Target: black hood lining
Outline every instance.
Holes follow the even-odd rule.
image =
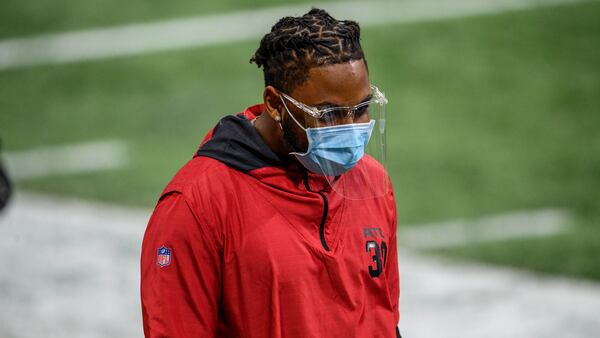
[[[213,158],[237,170],[245,172],[265,167],[285,167],[289,165],[291,161],[284,155],[278,155],[270,149],[247,118],[242,115],[232,115],[223,117],[213,129],[212,137],[199,148],[197,155]]]

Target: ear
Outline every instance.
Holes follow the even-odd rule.
[[[272,86],[266,86],[263,93],[263,97],[265,108],[266,113],[274,120],[278,122],[281,121],[281,114],[280,110],[282,106],[282,103],[278,91]]]

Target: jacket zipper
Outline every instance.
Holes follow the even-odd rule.
[[[324,203],[324,208],[322,216],[319,227],[319,231],[320,239],[322,245],[325,250],[329,252],[330,250],[326,242],[325,237],[324,230],[325,232],[325,223],[327,218],[328,212],[328,200],[326,196],[321,192],[317,192],[321,197]],[[304,183],[305,187],[309,192],[313,192],[310,187],[309,185],[308,178],[308,173],[305,173],[304,178]]]

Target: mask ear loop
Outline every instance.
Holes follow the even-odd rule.
[[[300,128],[306,132],[306,128],[305,128],[298,122],[294,116],[289,110],[282,96],[280,94],[280,99],[282,102],[286,110],[288,115],[290,115],[292,119]],[[279,122],[280,127],[283,131],[283,129],[281,125],[282,121],[280,121]],[[282,120],[284,118],[280,119]]]
[[[282,113],[281,118],[277,119],[276,120],[280,128],[283,135],[283,140],[288,146],[292,151],[289,153],[291,154],[294,152],[293,147],[289,140],[287,139],[285,130],[284,129],[282,125],[284,117]],[[299,124],[299,123],[291,113],[281,95],[280,94],[280,99],[282,102],[286,110],[287,114],[291,116],[293,121],[306,133],[306,129]],[[299,166],[303,168],[305,167],[301,166]]]

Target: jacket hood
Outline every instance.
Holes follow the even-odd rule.
[[[262,113],[264,109],[263,103],[249,107],[244,111],[237,114],[224,117],[217,124],[207,135],[200,146],[195,156],[206,156],[217,160],[239,171],[247,172],[266,167],[279,167],[283,168],[289,166],[292,162],[287,156],[275,153],[267,145],[251,123],[251,121]]]

